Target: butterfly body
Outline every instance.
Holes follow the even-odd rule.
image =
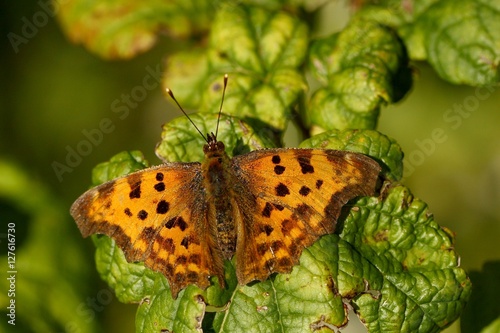
[[[71,213],[84,237],[98,232],[114,238],[129,262],[142,261],[149,267],[164,274],[168,280],[174,297],[187,285],[195,284],[202,288],[209,286],[209,276],[217,276],[220,284],[224,286],[224,261],[236,256],[236,273],[240,285],[256,280],[264,280],[275,272],[289,272],[297,262],[303,249],[310,245],[322,235],[333,232],[342,206],[354,197],[374,194],[380,166],[365,155],[343,151],[314,149],[263,149],[230,158],[226,153],[222,142],[217,141],[214,135],[209,135],[204,149],[205,157],[203,163],[168,163],[139,171],[91,189],[78,198],[71,208]]]
[[[205,160],[202,165],[204,184],[206,191],[206,196],[205,200],[208,207],[209,224],[215,226],[215,233],[210,234],[215,238],[212,242],[217,244],[217,249],[220,252],[223,259],[230,260],[236,250],[237,230],[237,213],[237,204],[234,198],[236,195],[234,185],[238,182],[230,171],[230,159],[226,153],[224,144],[209,136],[209,143],[204,146]]]

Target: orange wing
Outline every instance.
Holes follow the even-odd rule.
[[[211,250],[206,213],[206,206],[202,184],[200,163],[169,163],[142,170],[98,186],[84,193],[71,207],[71,212],[84,238],[94,233],[105,234],[113,238],[124,253],[129,262],[144,261],[146,266],[165,275],[169,281],[173,297],[176,298],[179,291],[191,283],[205,289],[209,284],[208,276],[217,275],[222,283],[224,282],[222,263],[215,263]]]
[[[242,225],[238,227],[238,240],[236,252],[237,274],[240,283],[245,284],[253,280],[265,280],[272,272],[289,272],[293,265],[297,263],[303,248],[310,245],[321,236],[333,232],[342,207],[352,198],[374,194],[377,180],[381,168],[375,161],[361,154],[331,150],[301,149],[268,149],[256,151],[233,158],[232,164],[233,172],[240,181],[239,188],[241,195],[236,198],[240,212]]]

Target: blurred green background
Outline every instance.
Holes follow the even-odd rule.
[[[0,253],[4,259],[7,251],[7,223],[16,224],[17,312],[15,327],[6,324],[7,284],[2,277],[0,300],[2,316],[0,329],[15,332],[133,332],[136,306],[120,304],[95,272],[92,241],[82,239],[68,212],[70,204],[89,186],[91,168],[122,150],[142,150],[152,164],[159,164],[153,149],[160,137],[161,125],[180,113],[163,98],[160,86],[153,90],[122,119],[112,111],[113,103],[142,83],[144,77],[163,63],[165,55],[175,46],[173,41],[164,39],[151,51],[128,61],[105,61],[91,54],[82,47],[71,44],[62,33],[56,21],[51,18],[15,49],[7,37],[11,32],[21,36],[24,23],[42,8],[38,1],[21,0],[2,4],[2,59],[0,87],[0,231]],[[472,102],[477,93],[476,88],[450,85],[439,78],[426,63],[416,63],[415,68],[416,78],[414,88],[401,103],[384,108],[379,123],[379,131],[398,140],[405,153],[406,172],[404,181],[415,195],[428,203],[438,223],[456,232],[456,247],[463,267],[478,277],[485,262],[500,260],[500,130],[500,92],[494,91],[485,99],[469,105],[474,111],[449,121],[452,108]],[[114,127],[90,148],[87,155],[73,161],[73,167],[58,176],[53,163],[67,164],[68,151],[74,149],[86,139],[85,134],[99,127],[104,117],[109,119]],[[348,11],[339,1],[325,7],[320,24],[319,36],[339,29],[348,21]],[[293,146],[300,142],[292,126],[285,137],[286,146]],[[460,332],[459,323],[455,324],[445,332]],[[2,260],[2,276],[7,275],[7,263]],[[432,139],[436,128],[440,133],[438,142]],[[349,331],[364,331],[352,324]]]

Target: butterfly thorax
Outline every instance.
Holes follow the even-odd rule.
[[[230,159],[224,149],[224,144],[209,136],[209,141],[204,147],[205,159],[202,165],[202,169],[204,180],[204,186],[206,190],[206,202],[208,206],[207,215],[209,226],[214,226],[216,230],[212,230],[212,239],[220,251],[224,259],[231,259],[236,249],[236,238],[237,232],[234,218],[237,207],[234,197],[233,185],[236,181],[230,172]]]

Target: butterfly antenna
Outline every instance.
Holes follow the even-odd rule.
[[[224,77],[224,83],[222,97],[219,112],[218,116],[216,129],[215,138],[217,138],[218,131],[220,119],[221,114],[224,100],[226,90],[228,79],[228,74],[225,74]]]
[[[168,88],[166,88],[166,91],[174,101],[182,112],[192,124],[199,133],[208,144],[208,140],[199,129],[189,116],[184,110],[174,96],[173,92]]]

